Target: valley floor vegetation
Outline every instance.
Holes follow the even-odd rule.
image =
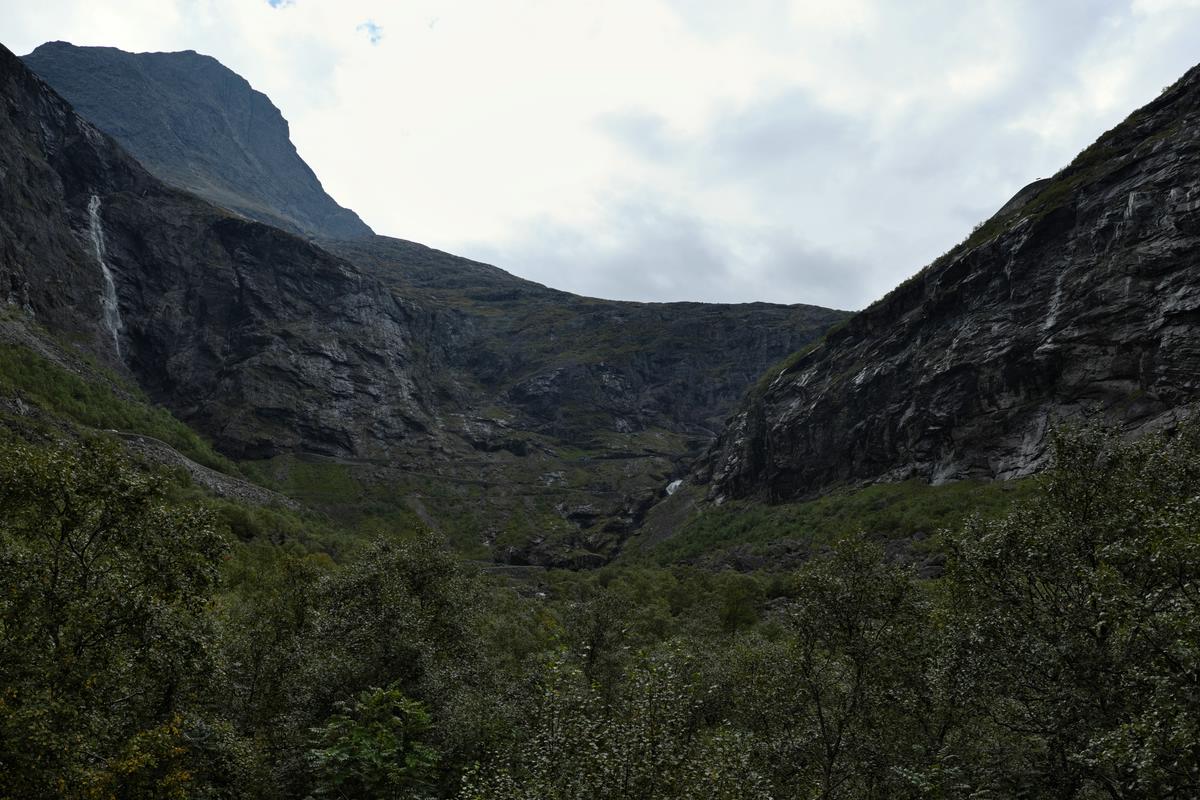
[[[1006,515],[976,517],[938,537],[948,561],[941,577],[921,579],[866,536],[845,536],[789,574],[744,574],[665,566],[612,566],[589,573],[550,573],[545,591],[475,571],[429,533],[399,531],[337,556],[263,529],[287,521],[275,512],[231,512],[167,475],[137,464],[105,438],[0,440],[0,798],[422,798],[574,800],[701,798],[1192,798],[1200,796],[1200,428],[1188,425],[1174,435],[1127,442],[1101,429],[1067,429],[1056,434],[1055,464]]]

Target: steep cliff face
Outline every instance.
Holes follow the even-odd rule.
[[[844,317],[846,313],[812,306],[620,303],[579,297],[518,278],[502,270],[401,240],[371,235],[369,229],[319,224],[317,206],[332,204],[288,140],[287,124],[269,100],[212,58],[190,52],[140,54],[54,42],[39,47],[23,60],[85,115],[111,134],[155,175],[242,214],[318,235],[321,248],[346,258],[392,291],[428,309],[438,334],[421,340],[425,349],[442,355],[438,405],[452,413],[499,406],[518,414],[521,428],[583,442],[598,433],[662,428],[710,437],[755,376]],[[371,434],[342,439],[337,451],[378,452],[395,432],[371,424]],[[266,403],[258,415],[282,421],[286,416],[278,401],[290,394],[286,381],[280,398],[270,398],[265,377],[258,382]],[[289,287],[269,287],[259,294],[262,308],[272,296],[285,297]],[[194,341],[201,364],[216,357],[202,341]],[[170,393],[176,384],[148,373],[153,386]],[[184,369],[192,348],[180,347],[173,359]],[[157,329],[154,336],[177,342],[177,334]],[[179,299],[186,289],[157,288]],[[207,331],[208,320],[194,320],[194,331]],[[138,219],[124,226],[130,235],[138,234]],[[296,444],[296,436],[282,436],[281,448]],[[125,258],[118,246],[113,260]],[[331,385],[344,386],[344,374]]]
[[[143,165],[162,180],[250,218],[305,235],[347,238],[371,235],[372,231],[351,211],[336,204],[290,142],[288,122],[265,95],[254,90],[247,81],[212,58],[189,51],[178,53],[129,53],[108,47],[77,47],[65,42],[48,42],[22,59],[90,122],[119,141]]]
[[[436,470],[442,481],[468,482],[481,496],[470,504],[486,511],[470,531],[476,540],[481,533],[495,558],[509,562],[575,567],[600,564],[618,549],[668,484],[685,471],[757,374],[845,317],[845,313],[811,306],[622,303],[578,297],[520,279],[498,269],[397,239],[376,237],[348,242],[321,242],[403,296],[415,297],[439,322],[442,363],[439,403],[445,433],[434,451],[412,452],[405,462],[423,471]],[[374,465],[395,495],[409,496],[426,520],[453,530],[460,507],[446,505],[393,466]]]
[[[763,381],[733,417],[696,477],[711,482],[711,498],[762,496],[778,500],[803,497],[833,483],[922,477],[936,482],[972,476],[1008,478],[1034,471],[1044,462],[1047,430],[1057,421],[1082,415],[1098,416],[1133,430],[1169,424],[1200,396],[1200,68],[1195,68],[1158,98],[1097,141],[1055,177],[1029,186],[962,244]]]
[[[323,244],[407,296],[419,297],[427,307],[444,309],[457,320],[457,339],[447,345],[448,367],[460,374],[460,382],[478,394],[482,405],[501,404],[519,413],[526,428],[578,441],[599,430],[625,432],[658,427],[707,438],[713,436],[727,413],[761,372],[846,317],[846,312],[806,305],[617,302],[579,297],[512,276],[501,270],[398,239],[380,237]]]
[[[418,307],[399,298],[343,260],[280,230],[233,216],[155,179],[108,137],[80,117],[12,54],[0,47],[0,83],[4,111],[0,121],[0,294],[54,330],[82,333],[92,349],[134,375],[153,397],[212,435],[225,451],[236,456],[264,455],[292,448],[331,453],[366,452],[427,428],[429,413],[423,389],[435,355],[424,347],[432,320]]]

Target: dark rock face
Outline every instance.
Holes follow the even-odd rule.
[[[227,208],[281,226],[318,235],[321,247],[354,263],[392,293],[409,299],[410,323],[422,328],[421,350],[431,358],[444,357],[426,406],[470,414],[473,408],[502,406],[520,413],[519,427],[578,441],[600,431],[633,431],[656,426],[710,437],[756,375],[845,316],[844,312],[809,306],[621,303],[578,297],[517,278],[503,270],[401,240],[375,236],[351,214],[357,227],[329,223],[334,206],[288,140],[287,124],[267,98],[213,59],[193,53],[130,54],[110,48],[83,48],[56,41],[39,47],[23,60],[155,174]],[[336,398],[352,384],[370,395],[371,375],[329,367],[328,375],[298,360],[274,397],[266,374],[253,382],[261,404],[253,421],[221,425],[217,438],[238,453],[261,450],[249,441],[258,419],[269,420],[268,433],[285,448],[310,439],[282,433],[292,424],[284,407],[292,379],[313,386],[328,379]],[[243,285],[239,274],[205,277],[214,290],[157,283],[155,289],[182,304],[194,295],[210,308],[218,292],[234,286],[266,320],[272,304],[312,288],[288,260],[252,264],[250,274],[274,273],[273,282]],[[182,342],[178,331],[160,325],[136,343],[187,372],[189,358],[212,369],[231,353],[210,345],[212,316],[187,321],[194,339]],[[331,425],[317,425],[312,432],[337,444],[321,450],[361,453],[383,450],[399,431],[375,420],[360,435],[337,437]],[[187,252],[159,252],[137,217],[122,222],[122,233],[143,238],[142,258],[194,260]],[[160,397],[174,397],[184,386],[149,369],[144,378]],[[136,266],[125,268],[129,252],[117,243],[110,247],[114,269],[142,281]],[[194,394],[188,389],[186,417],[197,422]],[[328,324],[346,329],[361,313]],[[106,201],[103,214],[111,226],[116,207]],[[346,413],[335,399],[322,414]],[[371,325],[366,340],[388,326]],[[414,407],[422,404],[410,390],[406,393]],[[307,299],[320,299],[320,283]],[[405,351],[392,341],[383,350]],[[331,315],[318,304],[307,310]],[[368,340],[358,349],[374,351]]]
[[[603,563],[622,545],[673,478],[684,473],[757,374],[846,317],[846,313],[810,306],[625,303],[578,297],[517,278],[501,270],[397,239],[376,237],[348,242],[321,242],[398,293],[418,300],[437,323],[437,349],[443,359],[437,375],[438,407],[462,412],[444,415],[438,453],[412,453],[409,461],[458,480],[481,481],[496,489],[487,502],[488,520],[481,526],[497,560],[577,569]],[[506,532],[513,524],[530,532],[523,538]]]
[[[51,326],[68,331],[100,335],[102,274],[86,242],[88,187],[105,182],[136,183],[148,177],[140,167],[108,144],[105,137],[76,114],[5,49],[0,48],[0,91],[4,100],[0,110],[0,300],[37,314]]]
[[[380,455],[412,434],[429,429],[428,376],[433,368],[431,354],[417,343],[426,339],[431,321],[419,306],[402,301],[348,264],[295,237],[261,224],[230,218],[213,219],[209,208],[189,216],[177,209],[156,207],[149,219],[146,207],[124,195],[112,198],[104,223],[118,246],[109,246],[112,267],[119,277],[127,322],[128,365],[152,396],[163,398],[184,418],[210,434],[223,450],[238,457],[265,457],[281,451],[300,450],[331,455]],[[147,270],[145,265],[170,265],[167,270]]]
[[[408,242],[379,236],[370,239],[321,243],[400,292],[453,319],[454,337],[443,343],[448,365],[475,405],[501,404],[519,413],[525,428],[575,441],[586,440],[597,431],[631,432],[657,427],[706,438],[713,436],[726,415],[761,371],[847,317],[846,312],[804,305],[618,302],[579,297],[512,276],[502,270]]]
[[[1027,187],[969,239],[791,362],[743,402],[697,476],[711,481],[711,498],[759,496],[780,500],[804,497],[832,483],[919,477],[939,481],[975,476],[1010,478],[1036,470],[1046,457],[1046,432],[1058,420],[1094,414],[1132,431],[1170,424],[1200,397],[1200,69],[1196,67],[1168,91],[1104,136],[1055,177]]]
[[[85,118],[118,140],[139,162],[164,181],[245,216],[299,234],[344,238],[368,236],[373,232],[354,214],[331,199],[290,141],[288,124],[266,95],[254,90],[245,80],[210,57],[191,52],[134,54],[107,47],[79,47],[63,42],[51,42],[38,47],[23,60]]]
[[[339,258],[286,232],[236,217],[156,180],[107,136],[74,113],[69,106],[8,51],[0,47],[0,86],[4,99],[0,145],[0,294],[50,327],[88,333],[94,349],[126,368],[153,397],[211,435],[228,454],[261,457],[287,448],[334,454],[370,452],[428,427],[429,410],[424,404],[431,354],[416,342],[428,340],[429,316]],[[111,277],[119,323],[105,317],[106,270]]]

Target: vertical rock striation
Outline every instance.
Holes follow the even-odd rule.
[[[714,499],[753,496],[782,500],[808,496],[831,484],[919,477],[936,482],[973,476],[1012,478],[1037,469],[1046,459],[1046,432],[1059,420],[1094,414],[1133,431],[1170,424],[1200,397],[1200,66],[1096,142],[1057,175],[1029,186],[957,247],[776,372],[746,398],[697,473]]]

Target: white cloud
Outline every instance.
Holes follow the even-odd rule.
[[[195,49],[215,56],[272,97],[291,123],[293,139],[335,198],[358,211],[377,230],[471,256],[489,258],[515,273],[584,294],[645,299],[774,300],[861,307],[953,244],[1029,180],[1048,174],[1193,64],[1200,35],[1200,4],[1178,0],[1063,0],[1059,2],[802,2],[798,0],[613,0],[409,1],[371,0],[132,0],[104,4],[73,0],[0,0],[0,41],[21,54],[50,38],[142,50]]]

